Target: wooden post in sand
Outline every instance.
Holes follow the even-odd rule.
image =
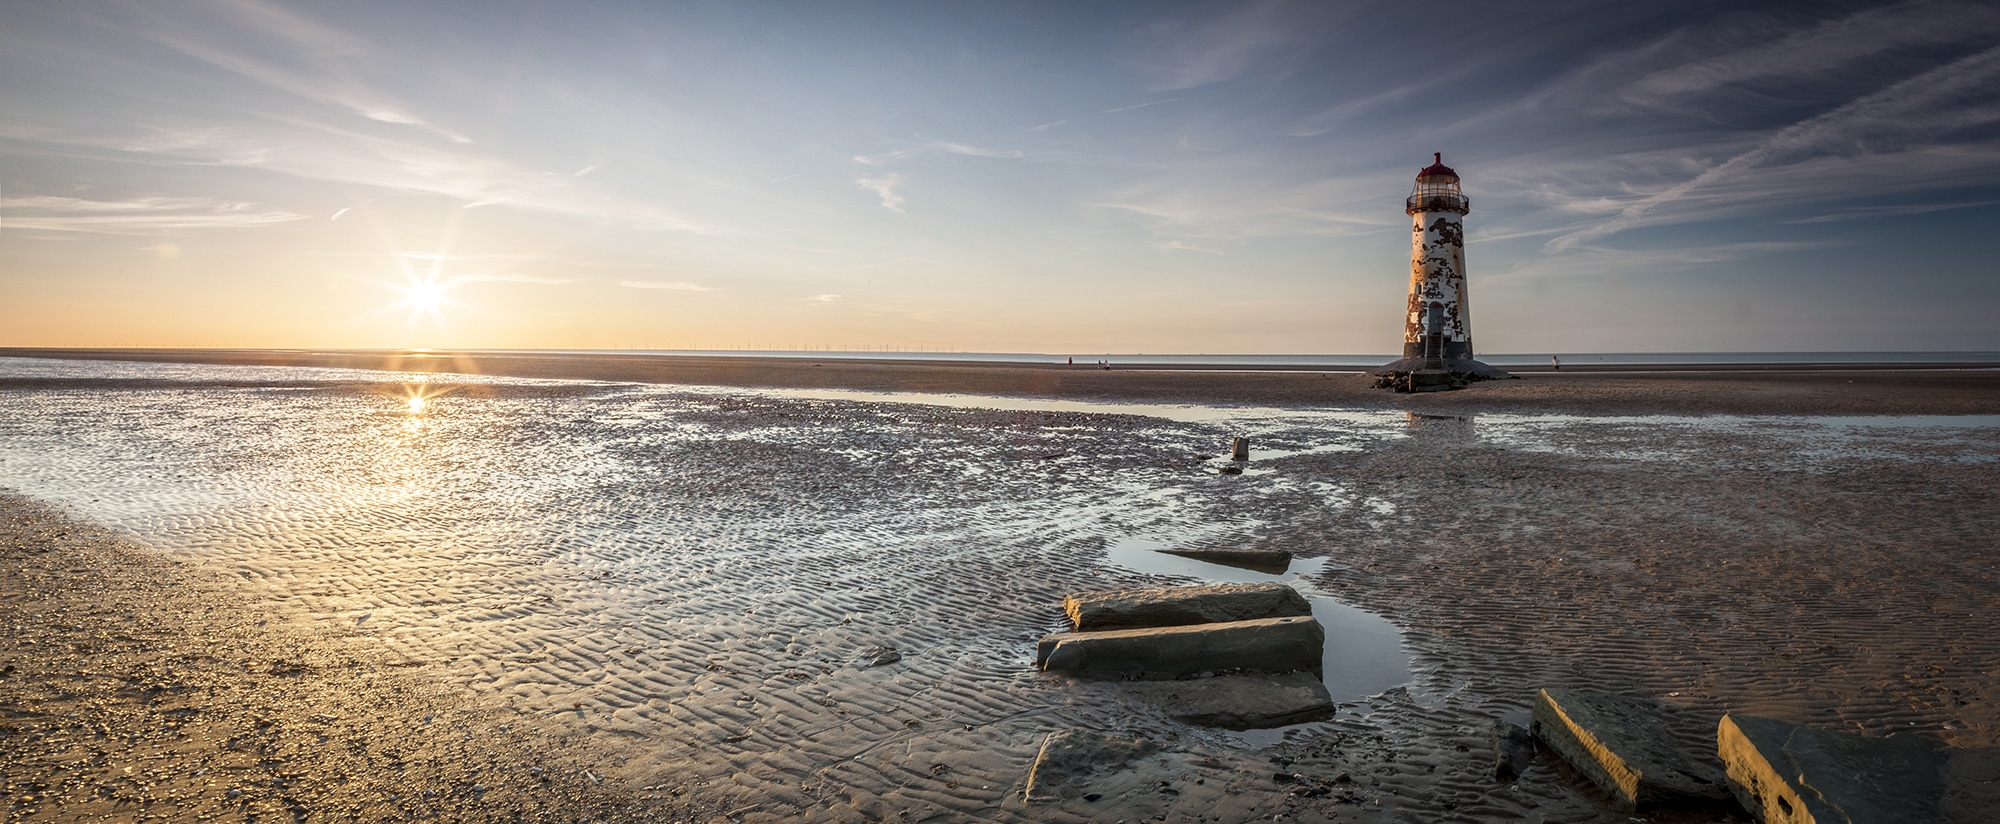
[[[1243,437],[1237,437],[1233,439],[1231,460],[1238,461],[1245,461],[1249,460],[1249,442],[1247,438]]]

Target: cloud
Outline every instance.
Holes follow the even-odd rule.
[[[1143,43],[1137,61],[1141,69],[1152,77],[1151,89],[1166,91],[1188,89],[1239,78],[1269,60],[1286,58],[1304,38],[1295,20],[1286,19],[1285,4],[1270,1],[1232,7],[1223,16],[1206,19],[1183,17],[1159,21],[1138,32]]]
[[[145,36],[167,47],[240,76],[306,100],[340,107],[371,121],[422,128],[460,145],[473,142],[460,133],[429,123],[396,104],[384,100],[354,79],[357,67],[382,60],[367,41],[260,0],[231,0],[214,5],[219,13],[205,15],[181,9],[172,14],[152,14]],[[246,51],[244,44],[268,42],[281,41],[282,61]]]
[[[1987,4],[1963,5],[1918,2],[1865,11],[1786,35],[1772,42],[1759,43],[1649,73],[1622,91],[1623,100],[1644,106],[1673,107],[1731,88],[1753,83],[1819,75],[1840,69],[1862,60],[1898,50],[1958,42],[1975,33],[2000,28],[2000,12]]]
[[[880,166],[933,152],[941,152],[968,156],[994,158],[1023,158],[1023,153],[1018,150],[998,150],[944,141],[931,141],[922,144],[877,155],[858,155],[854,157],[855,162],[872,166]]]
[[[863,189],[874,193],[880,197],[882,206],[898,213],[903,213],[904,198],[894,190],[905,181],[899,173],[891,173],[885,176],[877,178],[866,177],[857,179],[856,183]]]
[[[688,282],[634,281],[620,281],[616,284],[623,287],[639,289],[650,289],[701,292],[718,291],[717,287],[710,287]]]
[[[329,221],[337,221],[344,215],[351,211],[351,208],[341,208],[330,216]]]
[[[304,215],[283,211],[261,210],[254,204],[222,201],[207,198],[159,197],[109,201],[50,196],[0,197],[0,228],[109,234],[153,234],[175,230],[252,228],[305,219]]]
[[[501,205],[520,210],[619,221],[641,228],[718,235],[730,230],[653,205],[599,192],[573,177],[524,169],[497,158],[388,138],[321,124],[272,116],[246,124],[262,131],[254,133],[208,126],[182,128],[154,127],[135,134],[69,134],[45,130],[0,130],[7,135],[60,145],[89,147],[125,154],[120,160],[148,159],[170,165],[209,165],[254,168],[299,178],[449,197],[472,207]]]
[[[1991,88],[2000,72],[2000,45],[1910,77],[1821,114],[1783,128],[1749,148],[1691,178],[1654,193],[1624,202],[1616,217],[1551,239],[1545,247],[1558,252],[1646,223],[1650,213],[1690,197],[1695,191],[1733,180],[1774,161],[1797,160],[1816,151],[1848,148],[1865,137],[1902,134],[1926,126],[1923,109],[1933,103],[1950,103],[1966,92]],[[2000,119],[2000,113],[1987,113],[1987,120]]]
[[[841,299],[841,294],[821,294],[804,297],[798,300],[809,302],[827,303]]]
[[[1064,119],[1045,123],[1028,128],[1024,131],[1042,131],[1067,124],[1068,120]]]
[[[1388,175],[1299,181],[1277,177],[1291,170],[1278,168],[1262,176],[1247,174],[1239,161],[1226,159],[1185,165],[1172,175],[1129,186],[1087,205],[1135,220],[1177,243],[1186,243],[1186,238],[1239,240],[1248,238],[1297,236],[1340,237],[1372,233],[1401,223],[1400,194],[1385,204],[1381,193],[1407,186]]]
[[[461,281],[490,282],[507,282],[551,285],[569,283],[574,279],[553,278],[507,273],[497,274],[466,274],[454,275],[451,279]]]
[[[1172,98],[1170,99],[1160,100],[1101,110],[1100,113],[1113,113],[1139,109],[1169,103],[1179,102],[1182,98]]]
[[[1574,247],[1564,253],[1521,261],[1508,272],[1480,278],[1482,285],[1490,286],[1511,281],[1550,278],[1588,278],[1623,277],[1629,273],[1716,265],[1756,255],[1788,253],[1844,246],[1844,241],[1821,241],[1803,242],[1769,241],[1654,249],[1619,249],[1591,246]],[[1472,276],[1480,277],[1475,269]]]
[[[1220,255],[1225,254],[1218,250],[1198,246],[1175,240],[1161,244],[1159,248],[1168,251],[1186,251]]]
[[[572,177],[580,178],[589,174],[603,167],[601,163],[594,163],[583,167],[572,174]]]
[[[1894,216],[1907,216],[1959,209],[1974,208],[2000,204],[2000,200],[1983,200],[1977,201],[1854,208],[1817,216],[1784,221],[1788,224],[1807,224],[1841,222],[1850,220]]]

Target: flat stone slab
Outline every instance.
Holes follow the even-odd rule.
[[[1615,695],[1596,691],[1550,688],[1539,691],[1533,711],[1532,731],[1535,736],[1606,792],[1624,812],[1668,804],[1725,800],[1730,795],[1719,767],[1687,751],[1673,738],[1673,722],[1682,709],[1650,698]]]
[[[1915,824],[1941,821],[1940,803],[1945,793],[1945,756],[1914,740],[1905,738],[1873,738],[1850,733],[1812,728],[1755,716],[1725,715],[1717,728],[1718,753],[1725,765],[1729,787],[1740,803],[1767,824]]]
[[[1494,719],[1489,726],[1489,744],[1493,767],[1492,774],[1496,781],[1510,781],[1521,776],[1532,762],[1535,754],[1534,738],[1529,730],[1502,720]]]
[[[1052,634],[1043,638],[1037,648],[1037,665],[1044,670],[1070,672],[1084,677],[1162,680],[1237,670],[1270,673],[1318,670],[1321,665],[1325,633],[1316,619],[1301,616],[1166,627]]]
[[[1075,629],[1079,632],[1239,621],[1312,614],[1309,603],[1297,590],[1283,583],[1256,583],[1104,591],[1074,594],[1065,598],[1064,607]]]
[[[1196,549],[1177,549],[1157,550],[1161,553],[1220,565],[1272,574],[1282,574],[1288,570],[1293,557],[1292,553],[1284,550],[1200,548]]]
[[[1159,706],[1169,715],[1192,724],[1236,730],[1263,729],[1326,719],[1332,716],[1336,708],[1326,687],[1318,677],[1309,672],[1277,674],[1247,674],[1141,684],[1138,691],[1141,697]]]
[[[1111,735],[1088,731],[1064,730],[1051,733],[1046,738],[1031,769],[1024,795],[1026,801],[1044,801],[1081,796],[1091,777],[1124,769],[1132,762],[1158,752],[1158,746],[1142,738]]]

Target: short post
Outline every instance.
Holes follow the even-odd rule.
[[[1233,439],[1231,459],[1235,461],[1245,461],[1249,460],[1249,440],[1245,437],[1237,437]]]

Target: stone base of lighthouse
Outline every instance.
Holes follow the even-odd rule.
[[[1435,360],[1419,357],[1408,357],[1369,371],[1368,375],[1376,377],[1375,386],[1407,393],[1414,392],[1446,391],[1465,387],[1475,381],[1509,379],[1516,377],[1504,371],[1478,361],[1462,358]]]

